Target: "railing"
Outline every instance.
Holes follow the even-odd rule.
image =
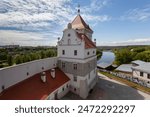
[[[150,86],[146,81],[139,79],[136,77],[131,76],[123,73],[120,73],[116,72],[103,69],[97,69],[103,72],[105,72],[118,77],[124,79],[128,80],[129,81],[133,82],[142,86],[150,88]]]

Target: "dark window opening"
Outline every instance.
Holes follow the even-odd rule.
[[[75,71],[76,69],[77,71],[77,64],[74,64],[73,66]]]
[[[77,76],[74,76],[74,81],[77,82]]]
[[[74,50],[74,54],[76,57],[77,53],[77,50]]]
[[[29,74],[29,72],[27,72],[27,77]]]
[[[5,86],[3,84],[1,88],[2,88],[3,91],[5,88]]]
[[[150,74],[147,74],[147,78],[150,79]]]
[[[65,50],[62,50],[62,55],[65,55]]]
[[[74,91],[76,91],[76,88],[74,88]]]
[[[69,33],[68,36],[69,37],[72,35]]]
[[[143,76],[143,72],[140,72],[140,76]]]
[[[64,91],[64,87],[63,86],[62,91]]]
[[[93,91],[93,90],[92,88],[89,92],[90,95]]]
[[[87,56],[88,55],[91,53],[87,52]]]

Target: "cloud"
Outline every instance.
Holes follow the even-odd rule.
[[[138,39],[133,39],[125,41],[109,42],[104,42],[98,43],[98,45],[111,46],[120,46],[133,45],[149,45],[150,43],[150,38],[140,38]]]
[[[57,39],[54,40],[56,41],[50,41],[53,40],[47,37],[52,36],[52,35],[47,33],[41,34],[30,32],[19,31],[11,30],[0,30],[0,39],[1,45],[6,45],[13,44],[17,45],[30,46],[34,46],[45,45],[49,46],[56,45]],[[54,36],[53,38],[55,38]]]
[[[132,9],[128,11],[127,11],[125,15],[121,17],[122,20],[126,20],[137,21],[146,21],[150,20],[150,5],[145,6],[144,8],[140,9],[141,8]]]
[[[35,42],[37,44],[35,45],[42,44],[47,44],[46,41],[49,43],[52,41],[56,42],[55,39],[57,40],[57,37],[62,35],[62,30],[66,27],[69,22],[71,22],[76,15],[77,13],[76,7],[72,1],[73,0],[19,0],[10,0],[12,1],[4,0],[0,0],[0,29],[1,33],[0,38],[1,45],[3,43],[8,44],[13,43],[23,45],[31,44],[33,41],[33,46]],[[88,23],[93,26],[97,24],[99,22],[109,21],[110,17],[107,15],[98,15],[93,13],[99,10],[106,5],[108,0],[91,0],[91,4],[89,5],[83,6],[81,9],[81,14],[85,20],[89,22]],[[49,39],[50,40],[45,40],[45,42],[40,41],[36,41],[39,39],[44,40],[44,38]],[[90,12],[83,8],[87,8]],[[28,40],[32,40],[32,42],[28,42]],[[53,43],[55,46],[56,44]],[[12,31],[10,30],[13,29]]]

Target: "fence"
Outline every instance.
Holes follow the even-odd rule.
[[[105,72],[118,77],[124,79],[125,79],[129,81],[133,82],[142,86],[150,88],[150,85],[146,82],[143,80],[139,80],[138,78],[131,76],[127,74],[115,72],[106,70],[107,69],[99,69],[100,71]]]

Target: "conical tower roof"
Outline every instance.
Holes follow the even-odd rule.
[[[79,13],[72,22],[71,25],[72,23],[72,28],[77,29],[87,29],[93,32],[91,28],[90,29],[89,25],[87,25]]]

